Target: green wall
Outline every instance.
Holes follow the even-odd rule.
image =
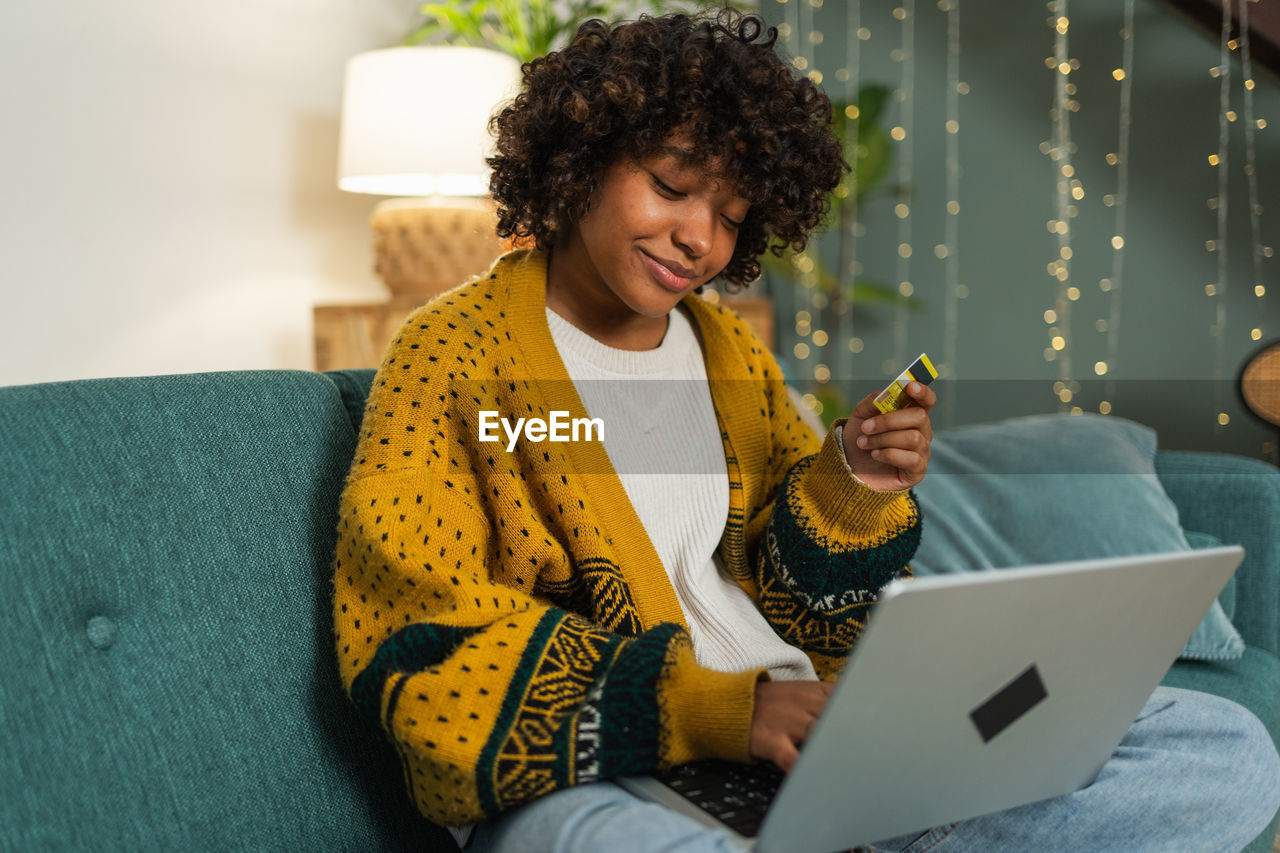
[[[907,276],[923,309],[905,313],[888,306],[863,307],[846,316],[814,308],[810,291],[775,278],[758,285],[778,303],[779,346],[795,383],[815,392],[814,365],[824,362],[846,397],[859,398],[923,350],[944,362],[949,340],[955,353],[935,421],[942,426],[1077,406],[1090,413],[1108,398],[1113,413],[1157,427],[1164,447],[1221,450],[1274,459],[1276,432],[1255,421],[1237,400],[1236,375],[1249,353],[1280,336],[1280,259],[1263,259],[1264,298],[1255,295],[1239,50],[1231,55],[1231,101],[1241,118],[1230,126],[1226,296],[1208,297],[1204,286],[1218,281],[1218,257],[1204,245],[1218,235],[1217,213],[1206,202],[1218,194],[1218,170],[1207,159],[1219,150],[1219,82],[1209,72],[1219,61],[1219,40],[1162,2],[1137,1],[1134,27],[1129,182],[1121,287],[1105,294],[1098,283],[1112,274],[1117,211],[1102,199],[1117,190],[1118,169],[1106,163],[1106,154],[1117,151],[1121,85],[1111,76],[1122,60],[1123,1],[1097,0],[1069,4],[1069,53],[1080,65],[1070,76],[1080,110],[1069,115],[1075,175],[1086,192],[1071,223],[1070,282],[1081,290],[1064,327],[1076,390],[1069,406],[1053,394],[1060,366],[1044,358],[1050,335],[1043,313],[1054,305],[1058,282],[1045,270],[1059,248],[1046,223],[1056,218],[1058,164],[1040,151],[1051,138],[1055,75],[1044,62],[1055,50],[1045,3],[959,0],[959,77],[969,88],[959,99],[958,279],[969,295],[953,301],[955,322],[947,324],[946,261],[936,258],[934,247],[945,242],[948,15],[932,0],[914,7],[914,98],[889,102],[885,126],[909,124],[915,131],[895,148],[897,157],[910,156],[911,255]],[[867,30],[855,79],[901,87],[907,70],[892,52],[903,47],[904,23],[893,15],[901,3],[763,0],[762,10],[770,21],[793,29],[786,50],[806,57],[834,100],[847,96],[837,70],[847,67],[847,30],[852,12]],[[1270,124],[1254,134],[1262,244],[1280,247],[1280,91],[1274,74],[1254,65],[1253,112]],[[897,285],[900,277],[898,197],[885,191],[863,202],[857,256],[866,277]],[[823,348],[795,330],[796,311],[808,310],[831,338]],[[1118,294],[1121,332],[1114,353],[1095,324],[1111,317]],[[821,236],[818,251],[835,265],[835,236]],[[1210,330],[1223,310],[1226,331],[1221,346]],[[811,357],[796,359],[794,343],[809,342]],[[846,345],[851,333],[864,342],[855,356]],[[1109,360],[1109,374],[1099,379],[1093,364]]]

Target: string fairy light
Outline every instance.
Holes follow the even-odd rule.
[[[940,247],[945,264],[944,274],[945,290],[943,360],[937,367],[942,378],[958,378],[958,301],[968,295],[959,280],[958,221],[960,211],[959,194],[960,161],[959,156],[959,95],[968,88],[960,79],[960,0],[939,0],[938,8],[947,15],[947,52],[945,140],[946,203],[944,223],[944,244]],[[943,406],[944,423],[950,425],[954,420],[955,394],[947,394]]]
[[[1217,426],[1219,431],[1230,423],[1230,415],[1225,411],[1223,387],[1225,361],[1228,269],[1228,249],[1227,240],[1229,193],[1228,151],[1231,119],[1230,98],[1231,3],[1222,2],[1223,13],[1220,37],[1220,63],[1210,70],[1210,75],[1219,79],[1219,136],[1217,153],[1209,157],[1209,163],[1217,169],[1218,189],[1214,207],[1217,217],[1217,239],[1205,247],[1217,256],[1217,281],[1205,288],[1207,296],[1215,300],[1215,323],[1209,328],[1214,340],[1213,384]]]
[[[829,339],[823,314],[834,301],[819,287],[818,260],[820,256],[820,235],[815,232],[809,239],[806,249],[791,259],[801,288],[788,288],[795,321],[791,330],[781,330],[794,341],[790,349],[803,378],[811,378],[823,386],[832,379],[830,360],[824,356]],[[815,12],[824,6],[823,0],[777,0],[786,6],[786,21],[779,26],[779,35],[791,49],[793,66],[818,86],[824,83],[825,75],[816,65],[815,47],[824,41],[823,32],[814,25]],[[809,393],[802,396],[803,404],[816,414],[822,415],[823,405],[816,395]],[[784,310],[779,303],[779,314]]]
[[[1051,0],[1049,24],[1054,30],[1054,56],[1046,61],[1055,76],[1054,106],[1051,111],[1053,139],[1046,151],[1054,163],[1056,218],[1050,224],[1058,254],[1047,266],[1047,271],[1055,281],[1054,305],[1043,316],[1049,327],[1049,345],[1044,352],[1045,360],[1056,364],[1057,379],[1053,385],[1053,392],[1060,402],[1060,409],[1080,413],[1080,406],[1069,406],[1080,387],[1073,379],[1069,341],[1071,303],[1079,298],[1079,290],[1071,283],[1070,272],[1073,253],[1069,220],[1078,212],[1072,200],[1078,201],[1084,198],[1083,184],[1076,176],[1072,158],[1075,149],[1071,139],[1069,113],[1079,108],[1073,98],[1069,75],[1080,67],[1078,61],[1069,57],[1069,21],[1067,0]]]
[[[897,143],[899,187],[910,187],[913,179],[915,59],[915,0],[902,0],[902,5],[893,10],[894,17],[901,22],[901,47],[890,54],[901,65],[901,83],[895,98],[899,104],[898,123],[890,130],[890,137]],[[912,226],[910,199],[899,202],[895,209],[899,218],[897,278],[899,295],[910,298],[914,292],[914,286],[910,280],[912,248]],[[895,313],[893,359],[882,364],[883,371],[886,376],[896,375],[908,359],[907,324],[907,308],[900,303]]]
[[[1246,163],[1244,169],[1248,182],[1252,265],[1255,298],[1261,300],[1265,298],[1266,288],[1263,282],[1263,258],[1274,253],[1263,244],[1261,228],[1262,206],[1259,200],[1255,134],[1266,127],[1265,119],[1256,119],[1254,111],[1253,78],[1249,28],[1248,0],[1239,0],[1239,26],[1241,35],[1238,41],[1240,50],[1242,75],[1245,81],[1243,95],[1244,128]],[[1255,342],[1261,340],[1267,331],[1263,326],[1262,321],[1258,319],[1258,325],[1250,329],[1250,339]],[[1268,316],[1260,302],[1254,316],[1260,318]]]
[[[837,307],[838,340],[845,342],[845,346],[837,348],[835,356],[843,367],[842,376],[851,378],[855,375],[854,358],[862,349],[862,342],[856,335],[851,299],[861,268],[857,258],[860,210],[858,200],[860,189],[856,167],[860,142],[860,127],[858,97],[861,81],[861,0],[850,0],[846,5],[845,38],[845,66],[837,72],[837,79],[843,81],[846,107],[845,124],[847,149],[853,152],[852,162],[853,166],[846,180],[842,202],[845,206],[840,239],[839,280],[847,283],[851,290],[849,300],[841,299]]]
[[[1246,163],[1244,169],[1248,183],[1252,273],[1257,310],[1251,313],[1257,320],[1249,331],[1250,343],[1260,341],[1269,331],[1260,318],[1273,316],[1266,309],[1267,288],[1263,280],[1263,260],[1274,255],[1272,248],[1263,244],[1261,225],[1263,210],[1259,197],[1256,152],[1256,132],[1264,130],[1267,126],[1265,119],[1256,117],[1254,110],[1252,57],[1251,56],[1248,1],[1240,0],[1238,12],[1240,35],[1238,42],[1241,58],[1241,70],[1244,81],[1242,103],[1243,110]],[[1276,450],[1275,441],[1263,441],[1262,452],[1269,459]]]
[[[781,328],[779,336],[780,347],[790,342],[790,352],[797,362],[805,362],[812,352],[807,339],[813,330],[812,317],[808,309],[806,294],[811,293],[814,286],[814,265],[809,248],[805,251],[791,258],[800,288],[783,287],[776,297],[780,303],[788,302],[796,320],[791,330]],[[802,37],[800,7],[805,0],[778,0],[785,8],[785,19],[779,26],[779,35],[792,53],[792,64],[798,71],[805,72],[809,70],[809,62],[805,54],[805,43]],[[816,399],[811,395],[805,395],[804,402],[810,409],[816,409]],[[783,306],[779,304],[780,313]]]
[[[795,310],[795,288],[788,283],[774,282],[771,277],[766,277],[767,289],[764,294],[772,301],[776,316],[780,318]],[[783,9],[781,19],[776,25],[779,42],[793,57],[793,65],[796,54],[793,38],[794,27],[791,21],[794,10],[789,0],[775,0]],[[780,322],[775,332],[775,347],[779,353],[786,351],[792,342],[792,331]]]
[[[819,287],[816,266],[812,260],[820,257],[821,234],[816,232],[810,237],[810,244],[806,251],[811,260],[811,265],[806,274],[810,276],[809,301],[820,321],[809,336],[813,360],[808,371],[811,377],[822,386],[830,380],[829,360],[826,356],[828,342],[827,323],[825,318],[832,301],[826,292]],[[821,86],[824,81],[824,74],[816,65],[816,47],[823,42],[823,32],[815,25],[815,12],[824,6],[823,0],[795,0],[799,8],[800,30],[803,35],[803,48],[810,57],[810,67],[807,71],[808,78],[816,85]],[[822,414],[822,403],[816,399],[812,407],[817,414]]]
[[[1117,150],[1113,155],[1108,155],[1107,162],[1117,167],[1116,189],[1113,196],[1108,197],[1115,212],[1115,229],[1111,240],[1112,252],[1112,267],[1110,277],[1101,280],[1098,285],[1102,291],[1109,294],[1109,316],[1105,321],[1099,320],[1098,331],[1106,334],[1106,360],[1095,363],[1095,374],[1108,377],[1103,398],[1098,405],[1102,415],[1111,413],[1116,394],[1115,371],[1118,354],[1123,288],[1123,275],[1128,187],[1129,142],[1131,119],[1131,98],[1133,71],[1134,25],[1134,0],[1126,0],[1121,34],[1122,44],[1122,65],[1113,71],[1112,76],[1120,85],[1120,105]]]

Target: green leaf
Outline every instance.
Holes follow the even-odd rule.
[[[878,123],[883,112],[885,104],[893,90],[889,87],[881,84],[868,84],[860,87],[858,95],[859,119],[864,125],[873,125]]]
[[[433,34],[437,32],[448,33],[450,37],[445,39],[451,43],[462,41],[469,43],[479,42],[483,44],[481,29],[488,6],[487,0],[473,0],[464,7],[462,3],[456,2],[448,4],[433,3],[423,4],[419,9],[419,13],[427,18]]]
[[[881,126],[872,125],[863,128],[858,137],[856,146],[852,150],[846,147],[845,156],[847,161],[853,165],[856,182],[856,195],[860,199],[870,192],[874,191],[888,174],[892,161],[892,147],[888,135]]]
[[[408,46],[417,45],[429,39],[442,29],[438,24],[432,23],[426,23],[411,29],[402,40],[402,44]]]
[[[521,3],[516,0],[498,0],[493,4],[495,23],[500,32],[504,32],[515,41],[528,45],[534,41],[536,35],[529,16],[525,13]]]
[[[485,46],[500,52],[507,53],[522,62],[534,57],[529,56],[527,44],[496,29],[493,25],[486,23],[481,28]]]
[[[859,89],[857,119],[848,117],[848,102],[833,102],[833,128],[843,147],[845,160],[853,167],[853,178],[856,183],[856,196],[860,198],[876,189],[888,173],[892,162],[892,145],[885,129],[878,123],[885,101],[892,90],[883,85],[867,84]]]

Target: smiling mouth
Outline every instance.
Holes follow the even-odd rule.
[[[645,265],[649,270],[652,276],[665,288],[674,292],[681,292],[687,289],[692,284],[695,275],[694,271],[670,261],[660,261],[641,249],[641,256]]]

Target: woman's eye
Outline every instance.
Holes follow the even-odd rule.
[[[727,226],[734,230],[740,230],[746,222],[744,221],[737,221],[727,217],[722,217]]]
[[[668,185],[660,179],[654,176],[653,181],[655,187],[659,192],[672,198],[682,198],[684,194]]]

